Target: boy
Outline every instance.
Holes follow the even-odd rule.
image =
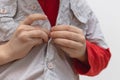
[[[104,39],[99,27],[99,24],[93,13],[84,0],[0,0],[0,44],[1,42],[0,49],[0,79],[3,80],[79,80],[78,73],[83,75],[94,76],[100,73],[107,65],[111,56],[108,47],[104,41]]]

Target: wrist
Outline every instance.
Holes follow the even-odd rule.
[[[80,54],[81,54],[77,59],[86,64],[88,64],[88,57],[87,52],[86,43],[85,43],[84,47]]]
[[[86,52],[83,56],[77,57],[77,59],[84,63],[87,63],[88,61]]]
[[[76,59],[77,59],[86,64],[88,64],[88,58],[86,49],[83,53],[83,55],[77,57]]]
[[[9,47],[7,43],[0,45],[0,65],[1,65],[5,64],[14,60],[14,58],[12,58],[10,54],[11,54],[11,49],[10,51]]]

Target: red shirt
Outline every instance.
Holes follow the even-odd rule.
[[[86,40],[87,52],[86,50],[88,57],[88,63],[87,65],[83,63],[76,59],[73,59],[73,64],[74,68],[77,73],[91,76],[96,75],[102,71],[107,65],[111,56],[109,49],[104,49],[98,46],[97,45]],[[43,10],[48,17],[49,20],[52,26],[54,26],[56,22],[56,19],[58,14],[59,4],[59,0],[38,0],[40,4],[41,5]]]
[[[54,26],[56,23],[57,16],[58,14],[59,4],[59,0],[38,0],[44,12],[47,16],[51,24],[51,26]]]

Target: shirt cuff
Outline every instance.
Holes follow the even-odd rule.
[[[107,65],[111,56],[109,49],[105,49],[98,46],[97,45],[86,40],[86,52],[88,60],[88,63],[86,64],[82,62],[77,59],[72,59],[73,63],[73,67],[76,73],[83,75],[92,76],[99,74]]]

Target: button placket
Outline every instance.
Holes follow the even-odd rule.
[[[47,65],[48,69],[54,69],[55,65],[51,62],[48,62]]]
[[[47,46],[46,57],[46,65],[49,70],[50,68],[50,70],[55,68],[54,59],[54,55],[55,57],[54,53],[56,52],[50,50],[54,49],[53,48],[53,45],[51,45],[51,40],[53,39],[50,39]]]

